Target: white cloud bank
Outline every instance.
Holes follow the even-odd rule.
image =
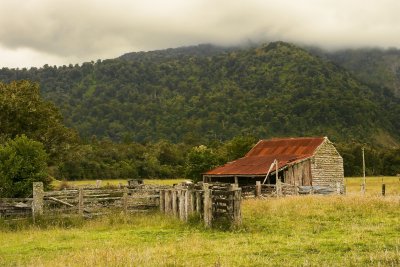
[[[247,41],[280,40],[321,46],[325,48],[364,47],[400,47],[400,1],[394,0],[278,0],[145,0],[0,0],[0,67],[23,67],[67,64],[116,57],[127,52],[158,49],[203,43],[211,43],[227,45],[236,44]]]

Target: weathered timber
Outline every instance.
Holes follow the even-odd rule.
[[[127,214],[128,206],[128,188],[125,187],[124,189],[123,198],[123,211],[126,215]]]
[[[172,190],[172,213],[174,216],[178,216],[178,209],[177,196],[177,192],[176,190]]]
[[[160,190],[160,210],[161,212],[165,212],[165,190]]]
[[[83,194],[83,190],[81,187],[78,191],[78,213],[79,215],[83,215],[84,206],[82,205],[84,205],[83,198],[84,197]]]
[[[204,205],[204,211],[203,216],[205,227],[209,228],[210,227],[212,226],[212,200],[210,196],[212,196],[212,190],[209,189],[209,185],[206,183],[203,184],[204,192],[204,202],[203,207]]]
[[[256,181],[255,196],[256,197],[261,197],[261,181]]]
[[[34,182],[33,185],[33,193],[32,210],[33,218],[35,221],[35,217],[43,214],[44,195],[43,184],[42,182]]]
[[[180,190],[178,190],[179,202],[179,217],[181,221],[185,220],[185,191],[187,190],[182,189]]]
[[[45,199],[51,200],[58,203],[71,207],[73,207],[75,206],[71,204],[62,200],[58,199],[54,197],[46,197]]]

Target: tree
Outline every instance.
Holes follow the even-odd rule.
[[[221,153],[224,158],[224,161],[228,162],[245,156],[246,153],[255,145],[258,140],[256,137],[247,135],[242,135],[244,136],[237,136],[232,139],[231,140],[224,143]]]
[[[203,145],[199,145],[201,146],[193,147],[189,153],[187,158],[186,169],[185,173],[187,177],[197,181],[201,180],[201,174],[220,164],[220,162],[216,154],[209,148]]]
[[[47,173],[47,162],[48,157],[41,143],[30,139],[24,135],[21,135],[12,140],[11,139],[3,145],[0,145],[0,197],[28,197],[32,192],[32,182],[43,182],[45,188],[49,188],[51,180]]]
[[[69,148],[71,144],[77,142],[77,135],[73,130],[69,129],[63,125],[63,120],[58,109],[52,103],[43,100],[40,96],[39,84],[28,81],[15,81],[8,84],[0,82],[0,141],[9,138],[14,138],[19,135],[23,134],[32,139],[41,142],[53,162],[57,159],[61,158]]]

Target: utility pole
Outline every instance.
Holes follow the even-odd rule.
[[[365,162],[364,147],[362,147],[362,152],[363,168],[363,179],[362,190],[362,194],[365,195],[366,189],[366,183],[365,168]]]

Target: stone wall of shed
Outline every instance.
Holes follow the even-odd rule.
[[[343,159],[330,141],[327,138],[318,148],[311,161],[312,186],[329,186],[336,187],[338,182],[340,183],[341,190],[343,193],[344,183],[344,178]]]

